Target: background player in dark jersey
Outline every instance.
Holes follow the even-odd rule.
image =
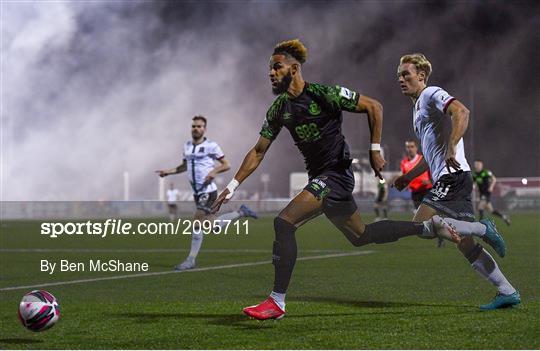
[[[377,188],[378,189],[374,205],[374,211],[376,216],[375,221],[379,221],[385,219],[387,219],[388,215],[388,185],[384,179],[379,179],[378,183]],[[382,209],[383,215],[382,219],[380,216],[380,212]]]
[[[257,143],[247,154],[233,180],[221,193],[213,206],[214,211],[231,198],[235,189],[256,169],[283,126],[288,129],[296,145],[303,154],[310,182],[286,207],[274,220],[275,238],[273,246],[273,262],[275,269],[274,287],[270,297],[258,305],[245,308],[243,312],[257,319],[281,318],[285,313],[285,295],[296,260],[297,252],[295,233],[299,226],[323,212],[354,246],[395,241],[404,236],[414,235],[433,234],[435,228],[439,234],[456,235],[440,217],[421,223],[398,221],[382,221],[366,225],[362,221],[352,195],[354,180],[348,146],[341,131],[342,110],[367,114],[369,127],[371,132],[370,163],[376,175],[383,179],[380,173],[385,163],[380,151],[382,128],[382,105],[375,100],[339,86],[332,87],[303,81],[300,67],[306,60],[307,50],[299,40],[292,40],[277,44],[269,62],[269,75],[273,92],[278,96],[268,111]]]
[[[507,225],[510,225],[510,219],[508,215],[502,213],[493,207],[491,201],[491,195],[494,189],[496,182],[496,178],[490,170],[484,169],[483,160],[474,160],[474,171],[472,176],[474,181],[474,184],[478,192],[479,197],[478,208],[480,219],[484,219],[484,212],[486,208],[491,213],[503,219]]]

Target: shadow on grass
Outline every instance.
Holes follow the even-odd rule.
[[[478,306],[473,305],[459,305],[439,304],[411,302],[374,301],[358,300],[335,297],[311,296],[303,296],[301,295],[288,299],[288,301],[309,302],[321,302],[342,305],[359,308],[400,308],[423,307],[427,307],[467,309],[473,309],[475,312]]]
[[[204,321],[208,324],[222,326],[231,326],[243,329],[260,329],[271,328],[271,325],[246,323],[246,322],[250,322],[249,318],[241,313],[228,314],[224,313],[223,314],[215,313],[216,314],[208,313],[180,313],[140,312],[138,313],[126,313],[116,314],[117,317],[133,319],[138,323],[148,323],[157,322],[166,319],[172,319],[180,321],[184,319],[195,319]]]
[[[252,319],[241,313],[228,314],[196,313],[177,313],[143,312],[137,313],[124,313],[116,314],[116,317],[134,319],[136,323],[149,323],[162,321],[164,319],[174,319],[180,321],[184,319],[195,319],[205,321],[207,324],[221,326],[231,326],[240,329],[254,329],[254,330],[271,328],[280,321],[271,320],[265,321],[259,321]],[[287,319],[323,317],[353,316],[363,314],[361,313],[320,313],[316,314],[308,314],[300,315],[298,314],[287,316]],[[404,313],[402,312],[389,312],[392,313]]]
[[[336,317],[382,315],[411,314],[411,316],[434,315],[481,313],[476,306],[464,305],[455,305],[408,302],[376,301],[366,301],[340,298],[334,297],[304,296],[300,295],[288,300],[290,301],[322,303],[344,305],[358,309],[356,311],[344,313],[320,313],[316,312],[305,314],[287,314],[286,320],[305,318]],[[276,321],[268,321],[262,322],[251,319],[240,312],[236,313],[197,313],[153,312],[129,312],[116,314],[117,317],[131,319],[138,323],[148,323],[159,322],[164,319],[168,319],[181,321],[187,319],[199,320],[207,324],[221,326],[229,326],[240,329],[255,329],[253,330],[273,328]],[[419,307],[447,308],[449,311],[418,311],[410,310]],[[373,311],[376,309],[381,309],[381,311]]]
[[[0,345],[3,344],[30,344],[41,343],[44,341],[42,340],[33,339],[25,338],[4,338],[0,339]]]

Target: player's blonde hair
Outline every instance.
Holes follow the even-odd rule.
[[[307,49],[302,42],[298,39],[293,39],[278,43],[274,48],[273,55],[279,54],[283,54],[283,55],[292,57],[302,64],[306,61],[307,57]]]
[[[420,53],[409,54],[405,55],[400,58],[400,64],[409,63],[414,65],[417,71],[424,71],[426,75],[425,79],[426,83],[432,71],[432,67],[430,63],[424,54]]]

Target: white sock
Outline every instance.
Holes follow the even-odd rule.
[[[272,291],[270,295],[280,308],[284,311],[285,311],[285,298],[286,294],[284,293],[277,293],[273,291]]]
[[[450,218],[444,218],[444,221],[453,226],[460,235],[465,236],[476,236],[481,237],[485,235],[486,231],[486,226],[479,222],[470,222],[462,221]]]
[[[508,295],[513,294],[516,290],[509,282],[499,268],[496,262],[490,254],[483,248],[478,257],[472,264],[473,269],[475,270],[494,285],[495,285],[500,293],[504,295]]]
[[[197,256],[201,247],[203,239],[203,234],[200,228],[196,229],[193,229],[192,235],[191,248],[188,258],[188,259],[192,259],[194,260]]]
[[[216,218],[217,223],[219,223],[220,227],[224,228],[228,223],[232,223],[233,222],[241,217],[241,214],[237,211],[233,211],[229,213],[226,213]],[[230,221],[232,222],[227,222]]]

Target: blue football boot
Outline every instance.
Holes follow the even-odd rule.
[[[481,310],[493,310],[502,308],[506,308],[510,307],[515,306],[521,303],[520,295],[518,291],[517,291],[512,294],[508,295],[503,295],[499,293],[495,296],[493,300],[488,304],[482,305],[480,307]]]
[[[255,219],[259,219],[258,218],[257,214],[246,205],[244,204],[242,204],[239,209],[239,211],[242,215],[244,217],[251,217]]]
[[[500,257],[504,257],[506,250],[506,245],[503,238],[497,230],[494,222],[490,219],[484,219],[479,222],[486,226],[486,232],[482,239],[492,247]]]

